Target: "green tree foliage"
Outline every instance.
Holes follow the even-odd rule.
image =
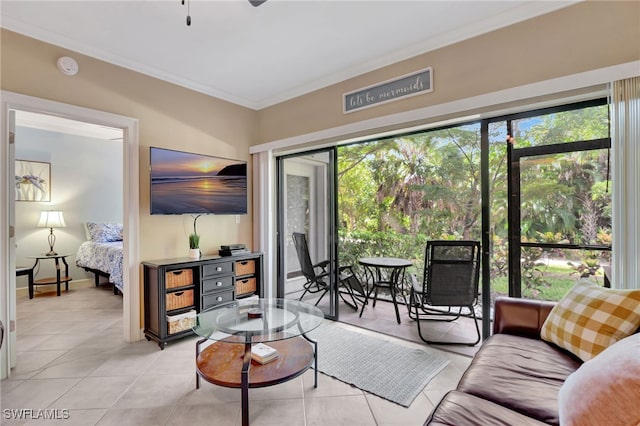
[[[572,243],[596,244],[597,234],[599,228],[611,229],[609,166],[607,149],[582,152],[573,152],[551,156],[533,157],[522,161],[521,180],[522,202],[522,229],[524,234],[533,239],[537,233],[559,232]],[[530,128],[519,132],[520,138],[516,140],[516,146],[534,146],[567,143],[608,137],[608,112],[606,107],[602,106],[562,112],[529,119]]]
[[[343,262],[353,264],[358,257],[368,255],[393,255],[413,259],[415,265],[422,265],[426,240],[451,238],[480,239],[481,178],[480,173],[480,123],[456,126],[341,147],[338,151],[338,184],[340,255]],[[587,243],[592,244],[610,240],[611,208],[607,150],[595,150],[524,159],[521,164],[521,230],[525,241]],[[608,118],[606,106],[550,114],[513,121],[516,148],[590,140],[608,137]],[[489,123],[489,175],[493,265],[492,276],[501,276],[507,273],[507,190],[506,121]],[[532,289],[547,283],[542,276],[539,253],[531,250],[526,262]]]

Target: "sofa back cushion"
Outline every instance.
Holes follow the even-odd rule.
[[[634,333],[640,326],[640,290],[625,290],[602,288],[586,280],[580,280],[569,291],[554,307],[549,314],[542,327],[540,335],[542,339],[551,342],[572,353],[584,361],[591,359],[616,342]]]
[[[494,323],[493,334],[511,334],[539,339],[542,326],[548,315],[555,305],[556,302],[501,296],[496,299],[494,307]]]

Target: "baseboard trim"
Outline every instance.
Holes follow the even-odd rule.
[[[93,279],[82,279],[78,280],[73,280],[69,282],[69,290],[74,289],[94,287],[95,284]],[[34,286],[34,295],[40,293],[56,291],[56,287],[55,283],[50,285],[40,285]],[[16,287],[16,297],[28,297],[28,285],[23,287]],[[61,292],[64,293],[64,282],[61,286]]]

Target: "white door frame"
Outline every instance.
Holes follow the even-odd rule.
[[[12,217],[10,197],[14,197],[14,178],[11,174],[14,150],[9,148],[9,119],[10,111],[26,111],[57,116],[78,121],[123,129],[123,198],[124,250],[123,279],[124,283],[123,302],[123,330],[124,340],[128,342],[139,341],[142,337],[140,316],[139,237],[139,159],[138,120],[133,118],[1,90],[0,94],[2,109],[0,129],[2,143],[0,147],[0,164],[3,171],[0,175],[0,185],[3,195],[0,201],[0,272],[0,318],[5,326],[6,333],[5,341],[0,352],[0,379],[10,376],[10,368],[15,364],[15,347],[16,295],[15,270],[10,266],[15,264],[15,254],[14,239],[10,233],[10,227],[14,226]]]
[[[309,222],[309,236],[316,234],[316,200],[314,196],[315,180],[315,171],[314,167],[296,157],[292,158],[288,158],[283,161],[284,168],[283,175],[284,180],[283,185],[283,199],[288,201],[288,192],[287,183],[290,175],[304,177],[308,178],[309,186],[308,190],[309,192],[309,212],[308,216]],[[289,267],[286,253],[283,253],[284,259],[284,273],[285,284],[287,281],[287,275]],[[315,246],[311,246],[311,241],[309,241],[309,249],[312,260],[316,253]],[[288,221],[287,210],[285,206],[283,213],[283,222],[286,228]],[[292,242],[291,235],[285,235],[285,248],[287,243]]]

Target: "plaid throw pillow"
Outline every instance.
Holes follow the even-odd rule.
[[[572,353],[584,361],[591,359],[614,343],[634,333],[640,326],[640,290],[623,290],[602,288],[586,280],[581,280],[574,285],[552,310],[542,326],[541,333],[541,338],[546,341],[551,342]]]

